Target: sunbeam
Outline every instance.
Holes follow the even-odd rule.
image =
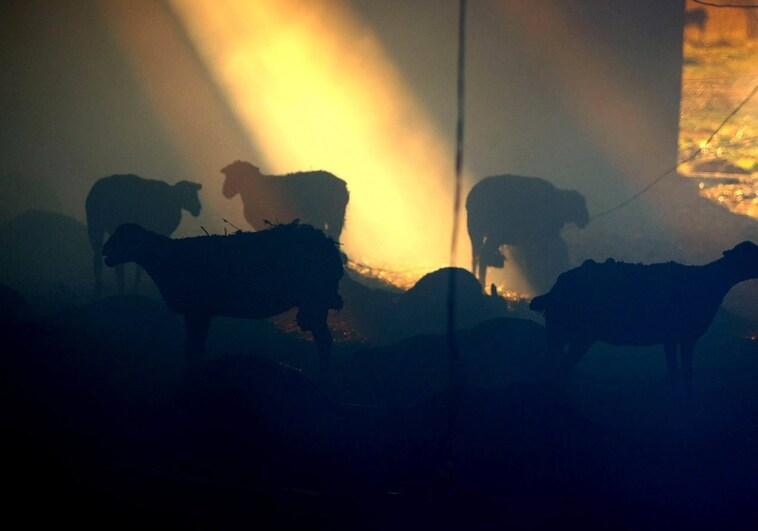
[[[436,267],[445,264],[451,225],[453,154],[383,50],[379,40],[345,1],[224,2],[216,4],[193,0],[170,2],[207,66],[265,160],[255,161],[267,174],[316,169],[328,170],[347,181],[351,196],[342,240],[348,255],[363,262],[395,268]]]

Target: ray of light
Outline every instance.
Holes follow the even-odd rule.
[[[170,10],[162,3],[155,0],[99,0],[98,5],[116,41],[121,48],[138,81],[174,148],[181,158],[186,175],[153,175],[148,168],[141,168],[139,159],[135,157],[134,166],[113,170],[144,173],[144,177],[155,178],[170,181],[185,179],[202,182],[204,186],[201,196],[203,211],[200,219],[193,219],[185,229],[188,236],[200,234],[200,223],[214,233],[224,229],[222,219],[229,204],[221,197],[221,183],[214,177],[219,167],[240,153],[249,153],[251,149],[250,139],[239,127],[186,41]],[[243,217],[225,215],[240,223]]]
[[[451,224],[453,154],[384,52],[378,40],[347,3],[340,0],[285,0],[252,2],[236,0],[214,3],[200,0],[170,0],[170,5],[186,28],[200,54],[265,160],[255,161],[267,174],[324,168],[347,181],[351,196],[342,240],[349,255],[360,260],[399,268],[423,266],[436,267],[446,264]]]

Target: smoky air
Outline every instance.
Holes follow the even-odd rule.
[[[5,449],[5,515],[30,526],[56,522],[85,527],[321,529],[755,529],[758,370],[758,10],[749,2],[585,0],[243,1],[205,2],[170,0],[68,2],[8,0],[0,4],[0,373]]]

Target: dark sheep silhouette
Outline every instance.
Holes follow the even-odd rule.
[[[675,382],[677,366],[676,351],[680,349],[682,375],[689,389],[692,378],[692,359],[696,342],[706,332],[727,292],[737,283],[758,277],[758,246],[746,240],[724,253],[722,258],[702,266],[690,266],[672,262],[646,265],[617,262],[611,259],[602,264],[588,259],[582,266],[563,273],[549,293],[536,297],[531,301],[530,308],[545,315],[548,355],[555,363],[559,374],[566,374],[595,341],[602,341],[615,345],[645,345],[662,344],[665,351],[669,381]]]
[[[345,181],[326,171],[313,171],[292,173],[279,176],[262,174],[259,168],[247,162],[237,161],[223,168],[221,172],[226,176],[223,187],[224,197],[232,198],[240,193],[242,199],[245,218],[252,227],[259,231],[267,222],[288,223],[297,219],[322,230],[335,241],[339,240],[343,228],[349,195]]]
[[[538,178],[505,174],[484,178],[471,189],[466,199],[467,225],[472,247],[472,271],[485,286],[487,267],[504,267],[505,258],[499,248],[503,245],[512,246],[525,254],[525,273],[529,274],[529,266],[535,272],[530,280],[537,290],[552,276],[549,282],[568,267],[568,253],[559,232],[566,223],[573,223],[582,229],[590,221],[584,197],[577,191],[556,189],[549,181]]]
[[[97,181],[90,190],[85,202],[89,238],[93,252],[93,264],[95,279],[95,294],[98,299],[102,291],[102,246],[105,236],[113,233],[118,226],[127,223],[134,223],[161,235],[168,236],[176,230],[180,223],[182,209],[197,217],[202,207],[198,195],[201,185],[190,181],[181,181],[173,185],[157,180],[145,179],[135,175],[127,174],[107,176]],[[116,270],[119,294],[124,292],[124,273],[123,266],[118,266]],[[135,276],[134,291],[138,288],[142,269],[138,268]]]
[[[334,241],[312,226],[293,223],[258,232],[240,232],[226,236],[204,236],[173,240],[133,224],[119,226],[103,247],[106,264],[112,267],[132,260],[144,268],[158,287],[165,302],[171,310],[184,316],[187,330],[186,353],[189,366],[202,361],[211,317],[218,316],[259,319],[273,316],[298,307],[297,322],[302,331],[311,331],[318,348],[321,375],[325,376],[328,368],[332,339],[327,323],[328,310],[342,308],[342,300],[338,293],[338,283],[343,274],[341,256]]]

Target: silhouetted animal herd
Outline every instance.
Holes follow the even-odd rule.
[[[182,527],[296,529],[556,529],[756,528],[733,524],[755,518],[758,392],[752,381],[758,368],[754,324],[718,306],[734,283],[758,276],[758,247],[745,241],[706,265],[620,263],[613,260],[569,264],[562,232],[566,224],[586,225],[589,215],[580,194],[559,189],[542,179],[496,175],[473,188],[467,204],[476,274],[505,263],[505,256],[517,263],[524,246],[537,262],[553,254],[564,258],[554,280],[530,302],[507,300],[466,269],[447,267],[427,273],[407,291],[391,289],[348,268],[333,230],[341,229],[348,200],[345,184],[334,176],[339,220],[319,212],[320,192],[310,190],[310,211],[267,206],[249,219],[258,231],[173,237],[183,213],[198,214],[210,187],[186,182],[173,185],[126,175],[106,178],[95,184],[86,202],[89,228],[67,216],[32,211],[0,226],[0,282],[0,332],[4,339],[0,365],[0,409],[6,430],[6,506],[28,524],[44,511],[66,521]],[[131,261],[151,278],[141,288],[151,296],[115,295],[99,277],[102,261],[116,269]],[[447,326],[447,286],[455,279],[458,364],[451,372]],[[671,380],[684,377],[685,392],[659,384],[655,375],[663,369],[656,345],[663,344]],[[691,392],[693,350],[697,341],[699,352],[697,392]],[[755,284],[735,287],[735,301],[748,299]],[[256,193],[255,177],[249,180],[240,207]],[[596,346],[574,367],[594,341],[612,344]],[[626,344],[644,356],[623,355]],[[90,301],[93,267],[97,299]],[[582,254],[581,242],[571,244],[572,254]],[[118,279],[120,294],[130,288]]]
[[[349,198],[346,182],[325,171],[298,172],[281,176],[265,175],[249,162],[237,161],[223,168],[223,195],[229,199],[241,194],[245,218],[258,232],[170,240],[169,235],[178,227],[183,209],[196,216],[200,213],[199,184],[183,181],[172,185],[131,175],[113,175],[96,182],[85,201],[89,235],[94,254],[95,294],[101,295],[101,252],[107,265],[117,268],[118,290],[124,292],[123,264],[133,262],[147,270],[169,308],[185,317],[187,333],[186,348],[188,365],[201,362],[211,317],[216,315],[258,319],[270,317],[296,307],[298,327],[313,334],[318,350],[322,377],[326,377],[332,338],[327,322],[328,311],[342,308],[338,287],[344,269],[338,246]],[[488,267],[504,267],[503,246],[509,246],[536,290],[549,293],[533,298],[529,308],[545,316],[548,358],[553,361],[556,374],[565,374],[596,340],[619,345],[663,344],[670,381],[675,380],[679,346],[683,379],[690,385],[695,341],[706,332],[727,291],[736,283],[758,277],[758,246],[747,241],[724,253],[724,258],[703,266],[687,266],[676,263],[646,265],[618,263],[611,259],[602,264],[590,260],[570,271],[568,253],[560,231],[570,222],[583,229],[590,221],[584,197],[578,191],[558,189],[545,179],[506,174],[484,178],[469,191],[466,203],[468,231],[472,249],[472,270],[484,287]],[[101,248],[104,233],[112,236]]]

